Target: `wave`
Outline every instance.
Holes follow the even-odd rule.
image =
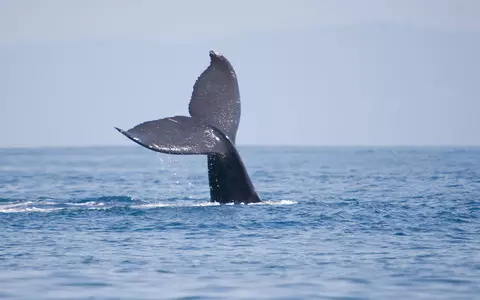
[[[145,208],[168,207],[200,207],[219,206],[223,206],[217,202],[213,202],[207,201],[209,202],[194,202],[178,203],[180,202],[174,203],[165,203],[161,202],[157,203],[153,203],[138,205],[133,205],[132,208]],[[238,204],[242,206],[245,205],[251,206],[264,205],[290,205],[298,203],[292,200],[268,200],[270,201],[264,201],[259,203],[243,204],[245,203]],[[222,204],[226,206],[233,206],[236,205],[232,203]]]
[[[35,212],[54,212],[60,210],[62,210],[62,208],[48,208],[30,207],[26,207],[10,208],[6,208],[0,207],[0,213],[16,213]]]
[[[199,207],[209,207],[222,206],[220,203],[203,200],[167,199],[151,202],[147,202],[126,196],[103,196],[95,198],[87,198],[69,201],[55,201],[54,199],[30,201],[30,200],[25,201],[19,200],[15,200],[0,202],[0,213],[41,213],[56,212],[66,210],[105,210],[117,208],[144,209],[166,208]],[[261,206],[267,205],[272,206],[296,204],[298,202],[291,200],[267,200],[259,203],[247,204],[240,204],[240,206]],[[223,206],[234,206],[233,202]]]

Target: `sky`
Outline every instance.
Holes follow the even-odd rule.
[[[195,80],[209,64],[208,51],[214,49],[224,54],[234,66],[238,77],[242,102],[242,115],[236,142],[242,145],[480,145],[480,1],[472,0],[334,0],[330,1],[314,0],[171,1],[33,0],[0,0],[0,147],[26,147],[132,145],[130,141],[113,129],[114,125],[126,130],[144,121],[177,115],[188,115],[188,104]]]

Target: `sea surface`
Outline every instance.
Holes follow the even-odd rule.
[[[480,148],[332,147],[238,147],[249,173],[264,203],[252,205],[220,205],[210,202],[205,156],[180,156],[161,154],[134,145],[122,147],[14,149],[0,149],[0,299],[480,299]]]

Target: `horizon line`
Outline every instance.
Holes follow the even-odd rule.
[[[480,148],[480,144],[359,144],[287,144],[236,144],[237,147],[257,147],[272,148],[276,147],[283,148],[289,147],[294,148],[368,148],[376,148],[374,147],[383,148]],[[0,146],[0,150],[11,150],[20,149],[24,150],[45,149],[57,149],[76,148],[80,149],[85,148],[111,148],[115,147],[126,148],[142,147],[137,145],[100,144],[101,145],[48,145],[32,146],[28,145],[18,146]]]

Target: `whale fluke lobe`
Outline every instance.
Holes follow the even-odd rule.
[[[241,108],[239,88],[235,71],[229,61],[222,55],[214,51],[210,51],[210,64],[206,70],[200,75],[194,85],[190,103],[189,104],[189,112],[191,116],[211,124],[223,132],[234,144],[239,124],[241,112]]]
[[[142,123],[127,131],[115,128],[133,141],[145,147],[154,151],[170,154],[199,154],[226,153],[228,150],[221,134],[211,126],[201,121],[194,118],[183,116],[173,116],[175,117],[166,118]]]
[[[133,141],[153,151],[170,154],[200,154],[207,155],[208,160],[208,172],[211,200],[221,203],[253,203],[261,201],[252,183],[247,171],[235,146],[235,141],[241,114],[241,106],[239,89],[236,74],[230,62],[220,53],[210,51],[210,64],[197,80],[194,86],[189,106],[190,117],[186,116],[177,116],[144,122],[126,131],[115,127],[120,132]]]

